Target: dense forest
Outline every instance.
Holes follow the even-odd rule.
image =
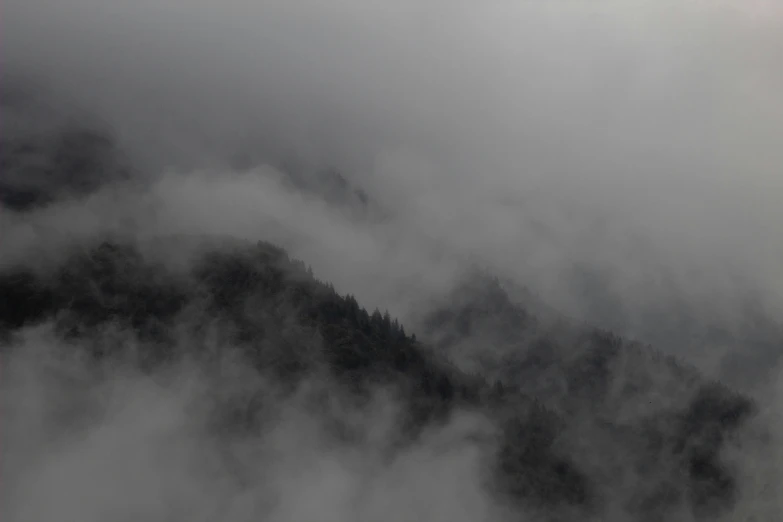
[[[89,342],[110,327],[132,332],[139,338],[132,358],[145,372],[188,356],[208,359],[215,354],[193,341],[185,354],[176,339],[185,324],[191,339],[205,338],[207,329],[219,331],[259,374],[270,375],[290,389],[314,373],[327,375],[359,400],[376,386],[392,386],[407,406],[398,428],[399,444],[410,444],[426,426],[442,422],[456,409],[483,411],[498,427],[499,438],[492,475],[497,491],[516,502],[537,508],[568,507],[585,513],[599,512],[626,475],[634,470],[655,479],[633,491],[625,508],[649,521],[685,504],[707,519],[731,505],[736,484],[720,453],[754,412],[754,402],[718,383],[704,381],[697,372],[640,344],[628,342],[612,333],[559,320],[544,322],[511,301],[496,279],[469,282],[449,307],[432,311],[426,337],[433,341],[420,340],[386,312],[365,310],[352,295],[339,295],[331,285],[316,279],[307,265],[272,244],[238,245],[202,252],[187,271],[178,271],[147,259],[134,243],[108,240],[74,251],[58,265],[35,271],[19,267],[2,272],[0,317],[7,342],[22,328],[49,321],[74,350],[86,349],[98,366],[127,356],[101,342]],[[510,347],[494,365],[487,360],[484,372],[465,373],[449,360],[449,345],[461,342],[481,342]],[[222,430],[257,430],[263,411],[246,402],[216,408]],[[673,401],[660,396],[669,391]]]

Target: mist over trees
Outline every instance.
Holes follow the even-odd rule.
[[[776,67],[783,15],[777,8],[723,0],[710,5],[645,2],[477,4],[434,2],[258,2],[11,0],[4,6],[0,87],[0,514],[4,521],[413,521],[774,521],[783,510],[783,428],[780,365],[783,351],[780,181],[783,77]]]
[[[391,389],[401,408],[393,436],[397,452],[414,443],[426,427],[443,423],[458,410],[475,410],[486,416],[497,435],[483,442],[497,447],[488,462],[495,494],[532,509],[575,509],[594,514],[616,499],[617,488],[625,487],[622,509],[640,517],[662,516],[684,506],[708,518],[732,507],[738,485],[721,453],[756,411],[753,401],[644,346],[624,340],[609,332],[560,321],[547,325],[511,302],[496,280],[471,281],[459,304],[433,312],[428,335],[449,334],[431,345],[416,340],[387,312],[365,310],[352,295],[340,296],[330,284],[315,279],[311,269],[276,246],[232,244],[202,253],[186,273],[146,260],[135,245],[107,240],[69,254],[52,270],[39,273],[20,267],[3,272],[0,283],[5,298],[2,319],[11,357],[17,349],[14,338],[37,324],[48,324],[66,343],[60,350],[85,351],[92,365],[105,368],[124,360],[148,373],[191,357],[208,366],[221,356],[201,341],[215,334],[254,371],[293,393],[305,380],[321,374],[354,400],[369,400],[375,388]],[[221,403],[213,429],[253,433],[265,424],[265,408],[238,400]],[[505,356],[467,374],[447,357],[452,342],[489,343],[504,349]],[[116,330],[134,338],[133,349],[106,341],[107,330]],[[351,439],[352,433],[335,419],[334,436]],[[644,479],[636,488],[629,488],[622,480],[636,472]]]

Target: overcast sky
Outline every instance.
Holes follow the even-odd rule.
[[[670,299],[675,287],[678,301],[713,310],[727,322],[737,318],[738,295],[752,294],[771,312],[783,305],[783,173],[783,65],[783,15],[775,2],[615,1],[442,2],[318,1],[76,0],[7,0],[3,7],[2,56],[6,78],[29,77],[48,88],[56,106],[81,108],[107,122],[152,188],[121,206],[98,198],[89,205],[59,207],[23,220],[5,216],[8,239],[36,242],[30,226],[92,230],[132,216],[153,232],[211,232],[278,241],[313,265],[317,273],[370,305],[389,306],[405,317],[413,294],[442,287],[468,259],[534,288],[560,308],[577,315],[585,311],[563,279],[574,264],[585,264],[610,277],[604,286],[632,310]],[[263,164],[249,174],[229,169],[232,160],[250,150],[262,161],[291,156],[307,164],[336,166],[383,209],[384,220],[359,221],[286,187]]]

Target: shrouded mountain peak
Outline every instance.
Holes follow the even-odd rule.
[[[655,481],[668,481],[679,493],[644,509],[658,493],[641,485],[628,491],[627,508],[664,514],[683,505],[711,514],[730,504],[738,493],[734,479],[720,452],[753,413],[752,402],[722,386],[709,383],[672,363],[657,362],[655,353],[606,332],[574,326],[542,327],[530,313],[516,307],[496,280],[481,286],[474,280],[461,290],[455,310],[437,312],[432,324],[451,332],[451,337],[432,346],[416,341],[397,320],[380,311],[367,312],[352,296],[339,295],[330,284],[316,280],[309,268],[272,244],[227,244],[200,253],[186,271],[147,259],[136,245],[110,240],[77,250],[46,270],[33,271],[20,267],[2,272],[0,286],[4,299],[0,318],[13,354],[15,338],[37,324],[51,324],[56,335],[68,341],[61,350],[83,350],[100,366],[133,359],[146,373],[181,360],[209,361],[235,351],[260,378],[273,378],[289,390],[316,374],[333,381],[343,392],[359,398],[380,385],[393,390],[403,406],[394,447],[406,448],[432,427],[462,409],[482,412],[498,430],[497,451],[489,462],[496,494],[510,502],[537,509],[567,509],[590,514],[606,506],[621,474],[611,476],[613,467],[627,474],[641,465]],[[493,346],[518,342],[517,349],[472,372],[461,371],[449,357],[450,343],[468,339],[485,344],[490,355]],[[229,401],[213,413],[221,430],[252,432],[264,424],[264,408]],[[133,350],[105,343],[108,331],[125,331],[134,337]],[[671,389],[670,381],[681,387],[672,401],[652,399]],[[216,335],[225,341],[217,352],[202,341]],[[349,427],[334,425],[335,436],[352,438]]]
[[[783,510],[783,431],[780,374],[782,360],[779,173],[783,78],[774,66],[780,31],[732,15],[731,2],[690,2],[686,10],[658,2],[300,2],[85,0],[8,0],[3,7],[0,149],[0,513],[3,522],[251,522],[669,522],[776,521]]]
[[[91,122],[83,114],[63,115],[33,95],[25,95],[25,90],[20,87],[15,89],[9,88],[0,92],[0,108],[3,114],[3,127],[0,136],[0,201],[4,206],[16,211],[26,211],[63,199],[85,196],[106,185],[129,179],[130,173],[127,160],[117,146],[111,132],[98,122]]]

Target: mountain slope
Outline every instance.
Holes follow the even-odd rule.
[[[720,385],[703,382],[697,374],[607,332],[569,325],[563,319],[549,324],[513,304],[498,285],[484,280],[465,291],[464,307],[433,313],[430,332],[445,333],[432,345],[420,343],[386,313],[365,311],[352,296],[339,296],[331,285],[316,280],[303,262],[291,259],[284,250],[264,242],[253,246],[230,242],[201,251],[185,270],[148,259],[137,245],[110,239],[73,252],[56,265],[36,271],[17,266],[0,274],[0,323],[13,350],[13,339],[26,327],[48,322],[73,350],[85,350],[100,365],[131,357],[145,372],[189,358],[209,361],[216,354],[200,341],[216,333],[260,375],[270,376],[290,390],[313,375],[323,375],[358,400],[379,388],[392,389],[405,408],[394,436],[403,447],[459,410],[477,411],[489,418],[499,436],[491,464],[494,491],[511,502],[538,509],[577,509],[583,513],[597,513],[613,502],[621,502],[626,511],[642,516],[659,516],[684,506],[708,517],[729,506],[737,493],[735,481],[720,452],[754,410],[752,402]],[[490,347],[513,346],[502,359],[485,361],[485,370],[467,374],[449,361],[450,343],[477,343]],[[266,412],[250,403],[227,403],[214,410],[222,429],[244,432],[260,429]],[[101,340],[110,329],[131,332],[137,340],[132,354]],[[614,490],[633,475],[638,483],[620,500]],[[672,399],[659,399],[662,392],[672,393]],[[347,437],[345,426],[336,431]]]

